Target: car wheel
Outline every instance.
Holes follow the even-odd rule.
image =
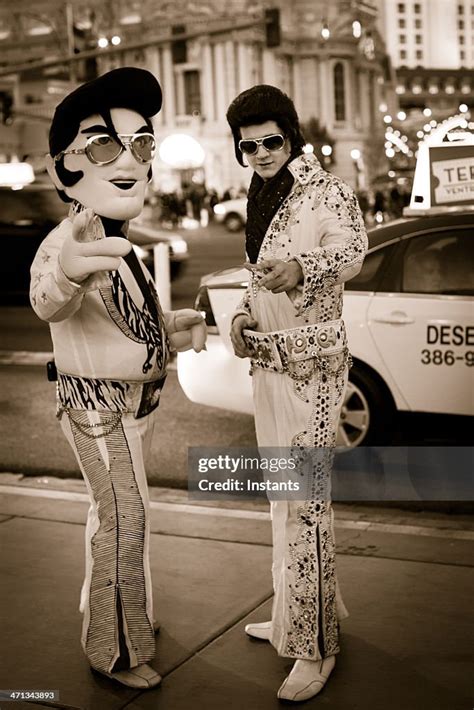
[[[237,232],[243,228],[243,221],[239,215],[234,213],[232,213],[227,215],[224,221],[225,226],[229,232]]]
[[[354,447],[362,445],[380,445],[388,442],[390,434],[390,423],[394,408],[383,388],[374,377],[355,365],[350,371],[339,423],[337,439],[337,446],[343,446]]]

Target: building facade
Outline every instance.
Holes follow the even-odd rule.
[[[380,157],[384,131],[379,112],[380,103],[395,107],[391,70],[377,22],[376,1],[339,0],[329,3],[318,0],[271,1],[241,0],[191,2],[183,0],[157,3],[153,0],[104,2],[74,2],[58,4],[54,14],[54,3],[36,2],[34,18],[25,0],[19,0],[18,22],[11,25],[4,0],[0,4],[0,50],[5,65],[0,74],[0,82],[16,80],[14,124],[5,127],[17,132],[18,154],[44,153],[47,123],[56,103],[76,82],[118,66],[132,65],[147,68],[159,78],[164,94],[163,109],[155,121],[159,141],[184,134],[192,137],[201,147],[200,159],[189,156],[188,170],[199,170],[207,185],[220,192],[232,185],[246,185],[251,175],[233,159],[233,147],[225,116],[228,105],[239,92],[258,83],[274,84],[292,96],[303,124],[315,118],[331,137],[334,145],[332,170],[354,186],[363,187],[383,168]],[[163,160],[155,171],[157,189],[167,191],[183,176],[184,156],[179,156],[180,171]],[[61,62],[61,57],[81,51],[81,61]],[[6,153],[4,147],[0,131],[0,152]],[[173,145],[180,151],[178,137]],[[100,40],[104,50],[96,48]]]
[[[433,113],[457,113],[459,106],[465,104],[469,107],[470,98],[474,89],[474,2],[470,0],[406,0],[402,3],[395,0],[379,0],[379,27],[385,41],[397,77],[396,92],[402,110],[430,108]]]

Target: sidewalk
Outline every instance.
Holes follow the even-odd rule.
[[[0,704],[1,709],[54,707],[87,710],[258,710],[282,707],[275,693],[292,665],[291,659],[279,658],[269,644],[248,639],[243,630],[245,623],[269,619],[271,610],[271,533],[268,509],[261,503],[238,508],[189,504],[185,492],[151,489],[151,561],[156,615],[162,625],[157,640],[157,653],[153,664],[164,678],[161,687],[145,692],[136,691],[91,674],[79,643],[81,620],[78,603],[83,571],[83,542],[87,500],[83,484],[75,480],[66,490],[36,489],[11,477],[0,488],[0,540],[2,564],[0,599],[2,622],[0,689],[60,690],[59,702]],[[336,506],[339,580],[350,616],[342,625],[341,650],[334,673],[323,692],[302,706],[337,710],[468,710],[472,673],[472,640],[468,632],[472,604],[473,526],[467,517]]]

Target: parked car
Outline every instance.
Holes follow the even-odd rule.
[[[0,261],[0,295],[3,301],[18,300],[22,302],[26,301],[29,291],[30,267],[38,247],[47,234],[67,215],[68,205],[60,200],[55,189],[48,184],[37,184],[33,183],[20,189],[0,186],[0,235],[3,257]],[[132,220],[129,229],[129,237],[139,255],[153,274],[154,270],[153,246],[165,242],[169,247],[171,279],[178,275],[188,257],[188,249],[186,241],[179,235],[145,225],[136,220]]]
[[[465,211],[400,219],[369,231],[369,251],[360,273],[345,285],[344,313],[350,349],[354,361],[342,410],[338,438],[338,445],[382,444],[388,441],[395,412],[427,412],[437,414],[469,415],[473,413],[474,331],[473,314],[474,276],[474,212]],[[211,274],[203,278],[196,300],[196,308],[205,314],[209,333],[207,351],[197,354],[192,351],[178,354],[178,374],[184,392],[194,402],[249,413],[253,412],[249,363],[234,356],[229,335],[231,317],[246,285],[248,273],[245,269],[235,268]]]
[[[236,232],[240,230],[245,226],[247,218],[246,213],[247,201],[247,197],[243,197],[224,201],[215,205],[213,209],[216,221],[223,223],[229,232]]]

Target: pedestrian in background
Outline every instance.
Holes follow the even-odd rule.
[[[302,154],[304,142],[294,104],[285,94],[273,86],[259,85],[241,93],[231,104],[226,115],[233,134],[237,161],[243,166],[245,158],[254,171],[248,193],[246,245],[250,281],[244,297],[232,321],[231,339],[237,357],[250,357],[253,380],[257,445],[316,451],[307,501],[272,501],[274,603],[271,621],[246,626],[248,635],[269,640],[280,655],[296,659],[292,670],[278,691],[278,698],[302,702],[320,692],[333,668],[339,648],[339,620],[347,614],[337,587],[332,509],[328,490],[337,426],[347,380],[349,357],[342,314],[343,283],[360,271],[367,245],[364,223],[354,192],[340,179],[324,171],[313,154]]]

